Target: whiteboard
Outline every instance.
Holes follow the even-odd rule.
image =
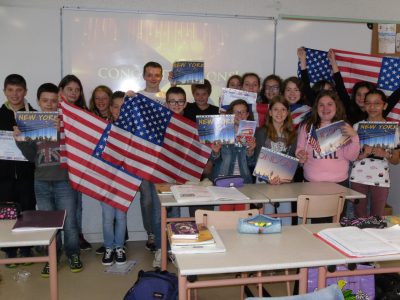
[[[284,20],[279,20],[277,24],[276,57],[276,74],[280,75],[283,79],[292,76],[297,76],[297,48],[303,46],[309,48],[317,49],[327,51],[331,48],[366,53],[370,53],[372,32],[365,23],[349,23],[325,21]]]
[[[63,74],[73,73],[81,79],[87,99],[95,87],[100,84],[108,85],[113,90],[132,90],[137,91],[145,87],[142,77],[142,69],[144,64],[149,61],[159,62],[164,67],[164,79],[160,87],[165,90],[170,86],[167,78],[173,62],[179,60],[204,60],[206,77],[211,83],[213,87],[213,93],[211,97],[216,104],[221,91],[230,75],[248,72],[255,72],[263,77],[271,72],[273,67],[274,21],[270,18],[263,19],[229,18],[196,15],[192,16],[152,14],[140,14],[132,12],[63,9],[62,15],[63,57]],[[190,91],[187,87],[188,99],[193,98]]]
[[[58,84],[60,77],[60,32],[59,11],[52,9],[43,9],[8,7],[0,7],[0,35],[2,40],[0,50],[0,77],[2,89],[4,80],[7,75],[14,73],[22,75],[27,82],[28,91],[27,98],[34,107],[37,107],[36,94],[37,89],[43,82],[51,82]],[[0,106],[4,99],[3,96],[0,101]]]

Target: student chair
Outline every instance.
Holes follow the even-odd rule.
[[[282,297],[267,297],[269,298],[261,297],[251,297],[245,299],[247,300],[322,300],[320,299],[327,300],[344,300],[344,297],[342,292],[338,285],[334,284],[327,287],[314,292],[301,295]]]
[[[238,219],[241,218],[247,218],[251,216],[258,215],[260,210],[256,209],[237,211],[215,211],[199,209],[195,211],[195,222],[198,224],[202,223],[207,226],[214,226],[217,230],[230,229],[234,229],[237,227]],[[244,299],[244,286],[241,286],[241,293],[240,300]],[[197,299],[197,289],[194,293],[195,295],[194,299]],[[247,276],[247,274],[241,274],[241,276]]]
[[[297,215],[303,219],[302,224],[306,224],[308,218],[312,218],[333,217],[333,222],[338,223],[343,209],[344,203],[344,198],[343,194],[330,194],[326,195],[299,195],[297,201]]]

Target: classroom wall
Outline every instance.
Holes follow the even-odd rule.
[[[159,14],[198,15],[206,16],[211,14],[222,18],[238,15],[253,18],[262,17],[320,19],[350,19],[354,21],[397,20],[400,7],[400,2],[394,0],[377,2],[376,0],[338,0],[334,1],[320,0],[254,0],[242,1],[236,0],[224,1],[206,0],[202,1],[162,0],[146,1],[118,0],[110,1],[98,0],[64,1],[42,0],[31,1],[25,0],[0,0],[0,35],[2,39],[2,44],[0,48],[0,78],[1,82],[8,73],[19,73],[26,77],[28,84],[28,99],[34,103],[36,89],[42,83],[48,81],[57,83],[61,77],[61,44],[60,7],[78,7],[105,10],[121,11],[130,10],[139,13],[146,13],[155,12]],[[99,242],[102,238],[100,206],[95,200],[85,199],[84,206],[84,230],[90,240]],[[145,235],[141,223],[141,217],[138,198],[134,202],[129,212],[129,230],[131,239],[144,239]],[[400,167],[392,169],[393,184],[389,199],[396,213],[400,213],[400,208],[396,195],[400,194],[400,186],[397,182],[400,174]],[[353,42],[358,44],[368,45],[369,41],[363,37],[356,35]],[[333,38],[341,39],[339,34]]]

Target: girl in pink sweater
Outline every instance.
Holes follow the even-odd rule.
[[[314,140],[315,134],[312,134],[315,129],[324,127],[334,122],[345,119],[345,111],[336,93],[329,91],[322,91],[317,97],[312,109],[311,116],[300,129],[297,143],[296,156],[303,165],[305,180],[314,182],[325,181],[338,183],[347,186],[350,162],[356,160],[358,156],[360,148],[359,139],[355,130],[348,123],[341,128],[343,136],[350,136],[350,140],[345,144],[332,153],[321,157],[317,151],[318,149]]]

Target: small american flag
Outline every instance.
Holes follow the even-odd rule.
[[[299,104],[297,103],[295,104],[291,104],[290,107],[291,115],[293,122],[293,126],[294,124],[295,128],[298,128],[302,122],[304,120],[308,117],[311,112],[311,107],[307,105],[303,104]]]
[[[112,126],[106,137],[107,141],[104,146],[101,156],[105,160],[122,167],[129,172],[155,183],[168,182],[176,182],[183,183],[187,181],[198,181],[208,160],[211,150],[208,146],[201,144],[198,140],[196,124],[184,117],[176,114],[157,102],[140,94],[133,98],[126,98],[121,110],[119,118]]]
[[[308,142],[312,148],[317,154],[319,156],[320,156],[321,150],[317,137],[316,132],[315,126],[313,125],[311,125],[310,130],[308,134]]]
[[[99,155],[99,149],[101,146],[101,139],[104,135],[104,131],[109,130],[110,124],[98,117],[65,101],[61,102],[63,126],[63,135],[65,150],[66,164],[68,168],[69,178],[73,188],[95,199],[106,203],[123,211],[127,211],[141,183],[140,179],[128,173],[120,167],[114,165],[101,159]]]

